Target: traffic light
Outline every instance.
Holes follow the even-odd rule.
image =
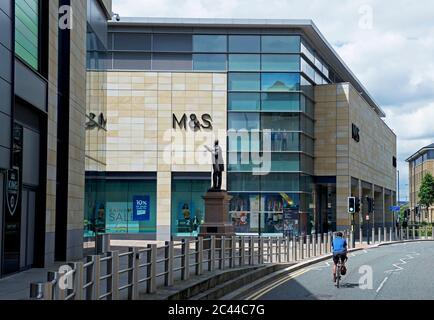
[[[350,214],[354,214],[356,211],[356,198],[354,197],[348,197],[348,211]]]
[[[355,210],[358,214],[360,211],[360,200],[357,196],[356,201]]]
[[[368,213],[372,213],[374,208],[374,202],[372,198],[366,197],[367,202],[368,206]]]

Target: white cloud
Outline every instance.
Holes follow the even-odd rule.
[[[398,156],[401,179],[401,196],[404,200],[407,193],[408,168],[405,159],[423,146],[434,142],[434,70],[434,1],[426,0],[413,1],[403,0],[353,0],[349,1],[335,0],[222,0],[113,0],[114,10],[122,16],[173,17],[291,19],[312,19],[324,35],[334,46],[343,59],[388,114],[386,121],[398,136]],[[371,16],[366,16],[366,8],[372,9],[372,29],[360,28]]]

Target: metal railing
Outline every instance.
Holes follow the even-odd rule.
[[[180,242],[170,241],[165,242],[164,246],[159,247],[155,244],[151,244],[144,248],[128,248],[127,252],[112,251],[102,255],[92,255],[81,261],[68,264],[69,269],[66,273],[49,272],[46,282],[31,284],[31,299],[50,300],[115,300],[124,299],[135,300],[139,298],[139,292],[150,294],[156,293],[159,288],[173,286],[176,281],[184,281],[193,276],[197,276],[207,272],[258,265],[278,263],[292,263],[329,254],[331,250],[331,242],[336,234],[331,233],[315,234],[296,237],[269,237],[247,236],[218,237],[212,236],[208,238],[184,239]],[[434,229],[412,227],[404,229],[388,228],[372,229],[371,243],[378,243],[417,239],[433,239]],[[354,239],[354,234],[348,231],[343,231],[349,247],[352,248],[358,244]]]

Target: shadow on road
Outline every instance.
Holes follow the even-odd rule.
[[[357,288],[359,287],[359,283],[342,283],[340,286],[340,287],[345,288]]]

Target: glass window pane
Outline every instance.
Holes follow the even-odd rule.
[[[279,91],[283,92],[288,91],[295,91],[299,90],[300,84],[300,78],[299,74],[295,73],[294,74],[288,73],[262,73],[262,91]]]
[[[302,147],[301,151],[302,151],[310,155],[313,155],[314,153],[314,148],[313,139],[304,135],[301,136]]]
[[[313,92],[313,87],[312,83],[307,80],[306,80],[302,75],[300,80],[301,82],[301,89],[308,97],[313,98],[314,93]]]
[[[314,172],[314,161],[312,157],[305,155],[301,155],[301,171],[311,174],[315,173]]]
[[[312,136],[314,136],[314,124],[313,120],[303,115],[302,117],[301,115],[301,130],[306,133]]]
[[[229,70],[232,71],[259,71],[260,69],[260,55],[250,54],[230,54],[229,57]]]
[[[129,33],[114,33],[114,50],[121,50],[125,51],[129,50],[146,51],[151,51],[151,34]]]
[[[271,173],[265,176],[261,176],[261,189],[269,191],[298,191],[300,183],[299,182],[299,174],[295,174],[285,173],[287,174],[279,173]]]
[[[268,129],[276,131],[300,131],[299,119],[300,119],[298,114],[276,113],[265,113],[261,115],[262,129]]]
[[[192,54],[186,54],[164,53],[153,53],[152,68],[154,70],[162,70],[166,71],[179,70],[188,70],[186,71],[192,70]]]
[[[226,69],[226,63],[227,58],[226,54],[194,54],[193,57],[193,69],[195,70],[210,71],[225,71]]]
[[[159,34],[153,33],[153,51],[170,52],[192,52],[192,35],[178,34]]]
[[[259,91],[260,89],[260,74],[258,73],[230,73],[229,76],[229,90],[232,91]]]
[[[39,31],[39,0],[15,0],[15,6],[15,53],[32,67],[37,70],[39,67],[39,41],[38,37]]]
[[[255,129],[250,131],[250,133],[247,129],[241,130],[228,130],[228,150],[232,152],[232,151],[239,152],[260,152],[260,146],[261,134],[259,129]]]
[[[265,53],[296,53],[300,52],[300,36],[262,36],[262,52]]]
[[[196,52],[227,52],[227,36],[223,35],[193,35],[193,50]]]
[[[301,95],[301,110],[306,113],[312,117],[313,117],[314,113],[314,109],[313,102],[309,99],[307,98],[303,95]]]
[[[300,154],[276,152],[278,153],[271,153],[271,170],[274,171],[300,171]]]
[[[115,52],[114,55],[114,64],[113,69],[129,70],[151,70],[151,58],[149,53]]]
[[[254,175],[251,173],[232,173],[227,177],[228,183],[228,189],[232,191],[259,191],[259,177],[258,175]]]
[[[305,54],[308,59],[312,62],[314,62],[314,55],[312,51],[310,48],[308,48],[310,47],[303,42],[301,44],[301,52]]]
[[[260,94],[258,93],[229,93],[228,98],[228,109],[231,110],[249,111],[252,110],[259,110],[260,108],[261,103],[260,98]]]
[[[315,78],[315,72],[312,66],[308,63],[302,58],[301,61],[301,68],[302,72],[304,72],[310,79],[314,80]]]
[[[262,71],[300,71],[300,55],[293,55],[271,54],[263,54],[262,57]]]
[[[229,36],[229,51],[232,52],[244,52],[248,53],[253,52],[260,52],[260,36],[240,35],[236,35],[232,36]]]
[[[257,165],[253,165],[251,162],[250,157],[250,153],[248,152],[230,152],[228,155],[228,171],[236,171],[253,172],[253,167],[257,167]]]
[[[228,114],[228,128],[229,130],[233,129],[235,130],[244,129],[251,130],[255,129],[259,129],[259,113],[232,113],[232,112]]]
[[[288,132],[272,132],[271,135],[271,140],[269,143],[271,143],[271,151],[299,151],[300,149],[300,140],[299,135],[298,133]],[[264,139],[264,144],[266,143],[268,144],[268,140]],[[264,149],[265,151],[265,146]]]
[[[265,111],[300,111],[300,95],[297,93],[262,93],[262,100],[261,109]]]

